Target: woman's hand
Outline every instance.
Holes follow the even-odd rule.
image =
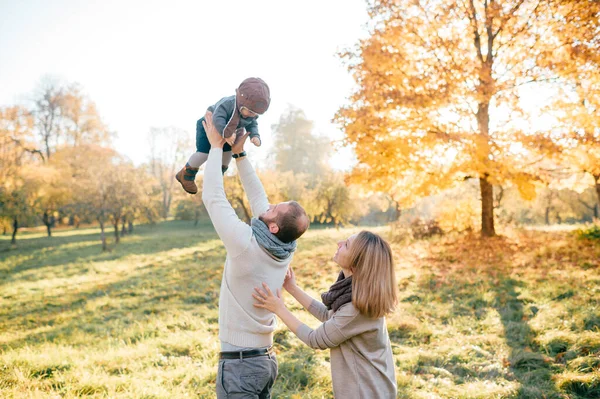
[[[212,122],[212,112],[207,111],[205,115],[205,119],[202,123],[207,135],[211,147],[216,148],[223,148],[224,142],[225,144],[225,139],[220,135],[215,127]]]
[[[252,294],[253,298],[259,302],[254,304],[255,307],[262,308],[266,309],[278,315],[280,315],[282,311],[286,309],[285,305],[282,298],[279,289],[276,290],[276,295],[274,295],[266,283],[262,283],[265,292],[257,287],[255,287],[256,294]]]
[[[292,290],[297,287],[296,278],[295,279],[295,274],[291,266],[290,266],[286,274],[283,285],[283,288],[287,291],[291,293]]]

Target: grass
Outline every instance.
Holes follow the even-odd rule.
[[[223,247],[210,226],[193,227],[189,222],[169,222],[153,226],[142,226],[107,253],[101,253],[98,229],[56,231],[51,239],[37,232],[20,235],[17,249],[10,249],[10,237],[0,237],[0,398],[155,398],[214,397],[218,344],[218,296],[224,256]],[[400,293],[399,308],[387,321],[396,363],[399,398],[600,398],[600,244],[595,240],[580,240],[570,231],[508,231],[501,237],[485,241],[469,236],[454,236],[394,244]],[[332,398],[328,351],[312,351],[280,324],[275,339],[280,369],[273,396],[279,398]],[[330,261],[336,242],[358,229],[314,229],[301,239],[294,263],[299,283],[316,297],[335,281],[338,268]],[[292,310],[312,327],[318,323],[291,301]],[[385,235],[387,228],[374,228]]]

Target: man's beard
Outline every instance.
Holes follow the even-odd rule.
[[[268,227],[269,223],[275,223],[275,219],[268,219],[263,216],[264,215],[259,215],[258,218],[261,221]]]

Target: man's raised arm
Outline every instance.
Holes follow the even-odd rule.
[[[252,230],[250,226],[239,219],[239,218],[226,197],[223,184],[223,177],[221,169],[224,139],[217,133],[212,124],[212,115],[208,112],[205,118],[205,127],[211,146],[204,173],[202,199],[204,203],[214,227],[225,246],[229,255],[235,257],[244,252],[250,243],[252,235]]]
[[[269,204],[265,190],[252,165],[246,156],[236,159],[237,168],[241,181],[250,204],[253,216],[257,217],[268,210]],[[244,152],[244,143],[251,132],[247,132],[246,134],[237,138],[232,148],[233,154],[238,154]]]

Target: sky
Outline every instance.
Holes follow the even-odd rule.
[[[190,155],[195,146],[195,123],[208,107],[224,96],[233,95],[237,86],[247,77],[259,76],[269,84],[271,91],[271,105],[267,113],[258,119],[263,146],[251,152],[265,159],[272,142],[271,127],[290,104],[304,110],[308,118],[315,122],[316,132],[338,141],[343,134],[330,120],[352,92],[354,81],[336,53],[353,45],[366,34],[365,27],[368,18],[365,0],[243,1],[150,1],[0,0],[0,106],[24,103],[29,100],[36,85],[44,75],[51,75],[68,82],[78,82],[96,104],[103,120],[116,135],[115,148],[139,165],[148,157],[147,134],[151,127],[177,126],[190,133]],[[349,149],[333,155],[332,166],[344,170],[352,160]]]

